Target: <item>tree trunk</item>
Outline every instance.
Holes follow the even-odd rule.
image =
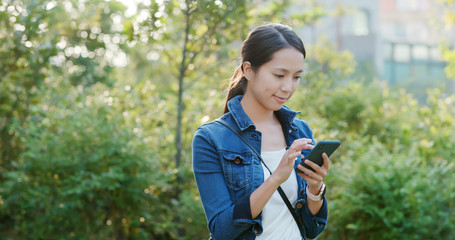
[[[186,63],[187,47],[189,37],[190,23],[190,9],[189,2],[190,1],[186,0],[185,24],[186,24],[185,30],[184,43],[182,51],[182,58],[180,66],[179,77],[178,82],[179,80],[178,97],[178,110],[176,140],[176,169],[179,169],[181,162],[181,157],[182,145],[181,140],[182,124],[183,102],[182,97],[183,99],[183,81],[185,76],[185,72],[187,67]],[[181,182],[181,175],[177,172],[177,183],[175,189],[175,199],[178,200],[179,198]],[[178,226],[178,236],[182,237],[185,233],[184,228]],[[176,214],[175,217],[178,224],[181,223],[181,219],[179,218],[179,214]]]
[[[185,74],[186,68],[187,68],[186,64],[187,46],[189,35],[190,23],[189,19],[190,13],[189,1],[186,1],[187,8],[186,11],[186,25],[185,32],[184,43],[182,51],[182,59],[180,67],[180,71],[178,82],[179,80],[178,99],[178,114],[177,121],[176,144],[176,168],[178,169],[180,165],[181,161],[181,149],[182,151],[181,136],[183,104],[182,98],[183,96],[183,81]]]

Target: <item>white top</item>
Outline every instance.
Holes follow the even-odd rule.
[[[296,223],[280,195],[276,190],[271,198],[267,203],[263,209],[262,214],[263,233],[255,239],[266,240],[274,240],[279,239],[294,240],[301,240],[300,232]],[[297,200],[298,185],[294,169],[288,179],[280,185],[293,206]],[[277,168],[286,150],[285,148],[281,150],[269,152],[262,152],[261,156],[266,164],[272,172]],[[263,165],[264,179],[265,181],[270,175],[269,171]]]

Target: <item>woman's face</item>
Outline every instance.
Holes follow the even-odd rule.
[[[257,69],[257,71],[253,71],[248,63],[244,68],[245,75],[248,80],[248,86],[245,95],[249,95],[248,98],[256,102],[257,107],[261,107],[265,110],[278,111],[288,99],[293,95],[299,84],[303,70],[304,59],[303,54],[293,47],[287,47],[279,50],[272,55],[272,59]]]

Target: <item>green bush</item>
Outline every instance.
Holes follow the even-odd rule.
[[[326,235],[327,239],[451,239],[455,237],[453,212],[454,196],[454,175],[455,165],[447,160],[439,159],[439,163],[430,166],[419,154],[417,144],[410,146],[403,146],[396,140],[394,150],[390,151],[382,144],[376,140],[370,141],[358,140],[354,142],[344,142],[351,148],[339,160],[333,164],[329,184],[334,189],[327,195],[330,199],[330,217]]]
[[[342,146],[332,159],[331,172],[327,180],[332,189],[328,191],[330,217],[328,226],[321,239],[451,239],[455,237],[454,225],[455,181],[453,156],[454,138],[450,133],[455,131],[453,96],[443,96],[439,90],[429,91],[427,105],[419,105],[415,99],[403,90],[397,91],[389,90],[386,85],[373,82],[368,84],[362,83],[349,83],[347,88],[340,86],[333,88],[318,106],[307,106],[305,110],[316,114],[307,117],[311,127],[314,123],[315,136],[319,139],[333,138],[342,140]]]
[[[14,170],[5,173],[6,180],[1,188],[5,211],[11,219],[9,223],[13,228],[12,238],[41,239],[66,239],[70,238],[81,239],[106,239],[111,238],[120,239],[131,238],[142,239],[148,237],[159,238],[168,235],[160,223],[173,218],[173,214],[163,214],[171,211],[170,206],[163,205],[162,193],[171,189],[158,166],[153,159],[156,154],[150,151],[148,146],[124,122],[123,117],[115,109],[104,102],[102,97],[94,97],[90,104],[81,104],[90,101],[90,97],[83,97],[76,102],[69,101],[60,108],[51,107],[44,115],[35,115],[20,132],[25,148],[19,160],[14,163]]]

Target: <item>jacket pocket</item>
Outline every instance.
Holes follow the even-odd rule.
[[[237,191],[246,187],[251,181],[250,179],[251,175],[251,168],[252,156],[250,152],[242,152],[242,153],[227,151],[222,151],[223,163],[223,170],[224,168],[226,182],[229,188],[232,188],[232,190]]]

